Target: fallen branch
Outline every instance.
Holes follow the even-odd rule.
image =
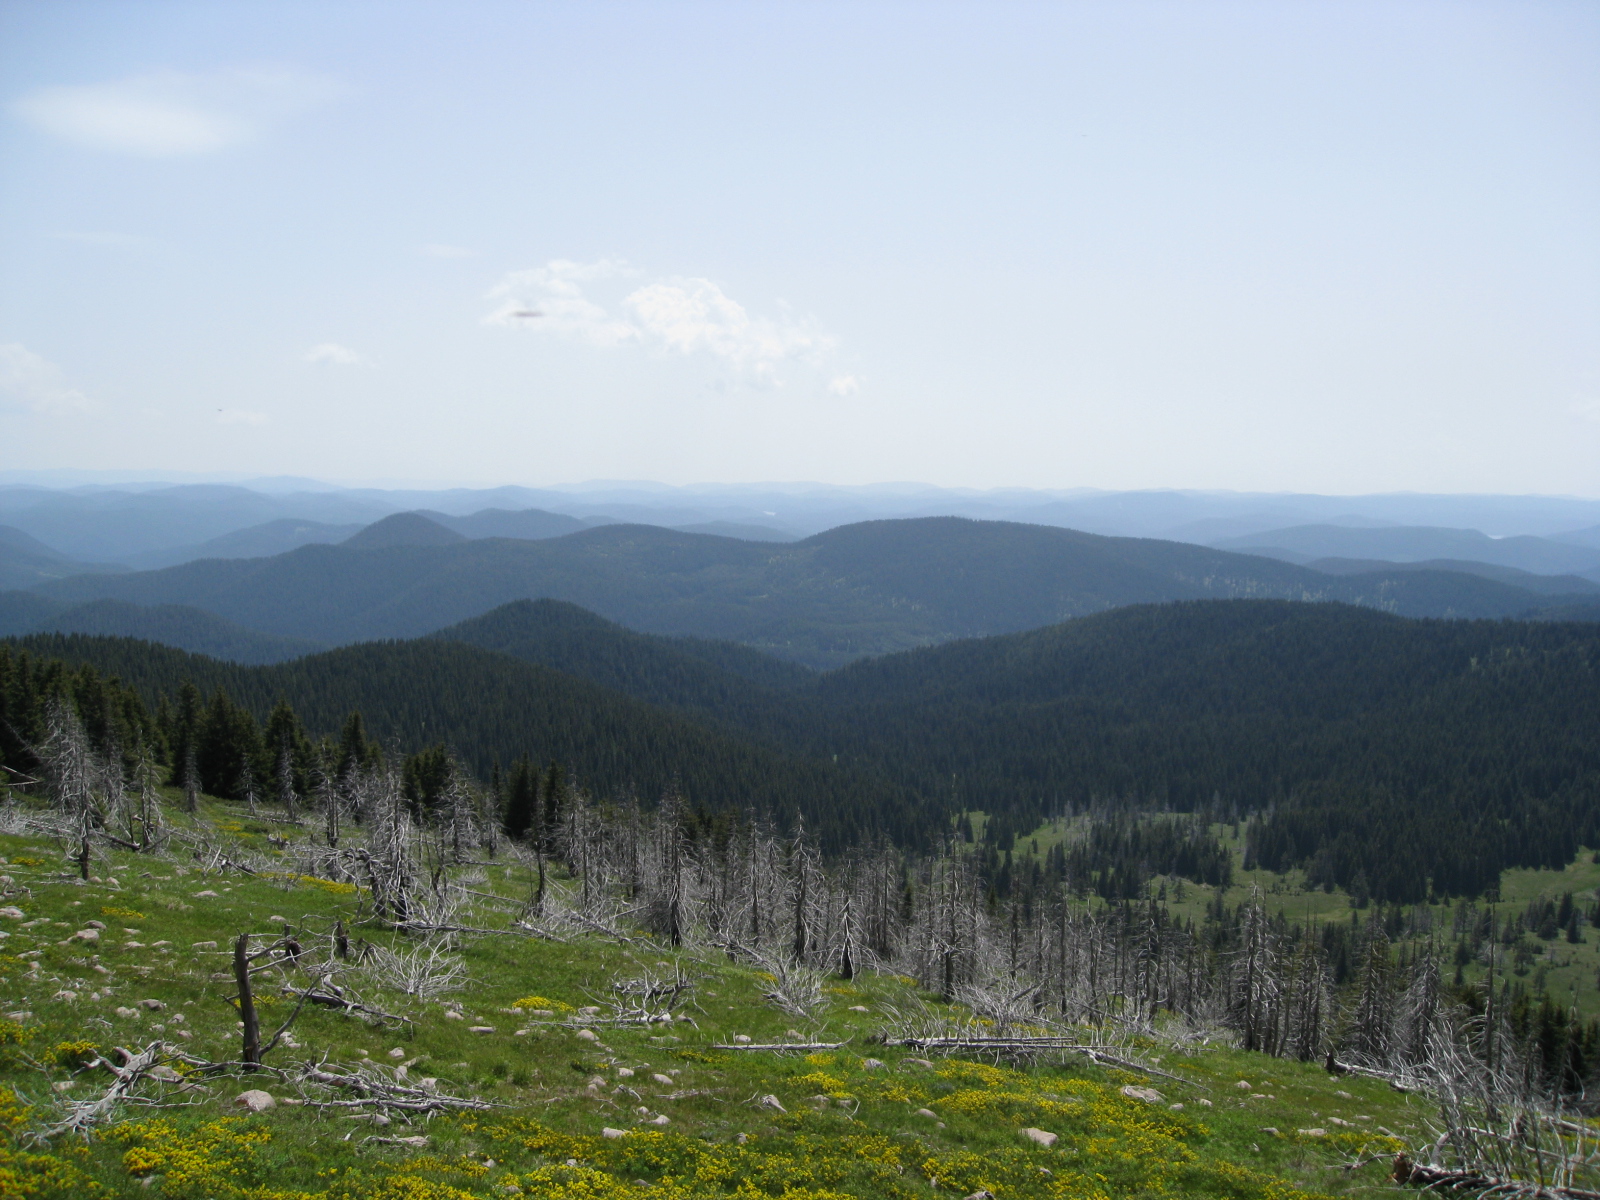
[[[344,1011],[352,1012],[399,1024],[414,1025],[411,1018],[379,1010],[333,993],[318,991],[313,987],[302,990],[297,990],[291,986],[284,989],[287,994],[311,1003]]]
[[[129,1098],[132,1091],[144,1076],[156,1065],[164,1050],[164,1043],[157,1041],[129,1059],[121,1067],[100,1055],[88,1064],[89,1068],[103,1067],[115,1075],[115,1081],[98,1100],[68,1102],[66,1116],[39,1136],[41,1140],[48,1140],[66,1132],[79,1133],[86,1137],[94,1125],[110,1117],[118,1105]]]
[[[1087,1046],[1074,1038],[1055,1036],[1015,1037],[958,1037],[931,1036],[885,1039],[884,1044],[908,1048],[952,1052],[970,1052],[1020,1055],[1054,1052],[1080,1054],[1095,1063],[1159,1077],[1205,1090],[1210,1090],[1186,1078],[1160,1070],[1145,1063],[1111,1054],[1099,1047]]]
[[[406,1086],[361,1069],[345,1073],[328,1071],[317,1065],[307,1063],[302,1066],[300,1080],[353,1092],[356,1098],[347,1100],[305,1100],[308,1105],[320,1108],[352,1108],[373,1107],[411,1113],[429,1113],[453,1109],[486,1110],[496,1107],[488,1101],[469,1097],[458,1097],[421,1088]]]
[[[1600,1200],[1600,1191],[1554,1186],[1545,1186],[1515,1180],[1501,1179],[1474,1171],[1453,1170],[1435,1166],[1415,1163],[1403,1153],[1395,1156],[1392,1174],[1394,1182],[1433,1191],[1504,1195],[1526,1200]]]
[[[758,1051],[815,1051],[836,1050],[848,1044],[847,1040],[836,1043],[783,1043],[761,1044],[747,1043],[715,1044],[710,1048],[723,1050]]]

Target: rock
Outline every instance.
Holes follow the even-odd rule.
[[[429,1143],[429,1137],[422,1135],[412,1135],[410,1136],[404,1136],[394,1139],[395,1143],[418,1149],[425,1148]]]
[[[741,1034],[735,1034],[732,1040],[736,1044],[750,1044],[752,1041],[751,1035]]]
[[[69,940],[78,940],[91,943],[98,942],[100,935],[100,930],[89,928],[85,928],[74,933]]]
[[[1205,1107],[1212,1107],[1213,1103],[1210,1099],[1202,1098],[1197,1101],[1197,1103]]]
[[[7,906],[0,909],[0,917],[15,920],[22,920],[25,916],[24,912],[19,908],[14,906]]]
[[[464,1020],[464,1016],[461,1012],[453,1010],[448,1010],[443,1014],[445,1019],[458,1020]]]
[[[592,1087],[603,1087],[607,1082],[605,1078],[598,1075],[593,1075],[587,1081],[587,1086]]]
[[[1169,1109],[1175,1111],[1182,1111],[1185,1107],[1183,1103],[1179,1102],[1168,1105]]]
[[[903,1063],[919,1066],[928,1069],[933,1069],[934,1065],[930,1060],[919,1058],[906,1058]]]
[[[165,1003],[157,999],[145,999],[139,1002],[140,1006],[147,1010],[152,1012],[161,1011],[167,1007]]]
[[[395,1047],[388,1052],[388,1056],[392,1059],[401,1059],[405,1057],[405,1052],[403,1048],[399,1047]]]
[[[670,1076],[660,1073],[654,1073],[651,1077],[654,1082],[665,1085],[671,1085],[675,1082]]]
[[[471,1026],[468,1031],[477,1034],[490,1034],[495,1032],[495,1027],[489,1026]]]
[[[664,1114],[660,1114],[645,1123],[660,1126],[665,1126],[671,1123],[669,1117]]]
[[[819,1109],[824,1109],[830,1106],[831,1102],[830,1098],[822,1094],[818,1094],[807,1098],[807,1100]]]
[[[624,1067],[617,1067],[616,1072],[617,1078],[630,1078],[634,1076],[635,1072],[632,1068]]]
[[[120,883],[115,877],[109,877],[104,880],[106,886],[116,888],[120,888]]]
[[[1328,1118],[1330,1124],[1337,1126],[1350,1128],[1354,1127],[1354,1123],[1337,1117]]]
[[[1254,1087],[1248,1081],[1240,1080],[1234,1085],[1238,1090],[1250,1092]]]
[[[551,1018],[556,1015],[553,1009],[530,1009],[526,1010],[527,1016],[538,1018]]]
[[[881,1060],[869,1057],[862,1060],[861,1069],[866,1070],[873,1070],[885,1068],[885,1063]]]
[[[603,1127],[601,1133],[602,1137],[608,1139],[618,1139],[626,1136],[625,1130],[608,1127]]]
[[[181,1082],[183,1077],[171,1067],[161,1063],[148,1071],[148,1077],[164,1082]]]
[[[803,1039],[805,1035],[804,1035],[798,1030],[792,1028],[787,1030],[786,1031],[785,1036],[791,1039],[798,1040]]]
[[[1322,1138],[1327,1136],[1327,1131],[1322,1127],[1312,1128],[1298,1129],[1297,1133],[1301,1136],[1313,1138]]]
[[[591,1042],[597,1042],[599,1039],[597,1034],[592,1029],[579,1029],[575,1035],[578,1039]]]
[[[1120,1090],[1121,1094],[1127,1097],[1143,1101],[1147,1103],[1158,1103],[1164,1101],[1164,1095],[1152,1088],[1140,1087],[1132,1085],[1124,1085]]]
[[[747,1144],[749,1140],[749,1135],[746,1133],[741,1131],[736,1136],[735,1140],[737,1144],[742,1145]]]
[[[1058,1140],[1058,1135],[1038,1128],[1029,1127],[1021,1130],[1022,1136],[1044,1147],[1052,1147]]]
[[[931,1119],[936,1119],[937,1115],[935,1112],[927,1108],[922,1108],[917,1110],[915,1115]]]
[[[788,1112],[776,1095],[772,1094],[768,1094],[760,1097],[758,1104],[762,1107],[773,1109],[780,1112]]]
[[[52,999],[65,1002],[75,1002],[79,995],[73,991],[64,989],[52,995]]]
[[[981,1189],[966,1196],[963,1200],[995,1200],[994,1194],[986,1189]]]
[[[280,915],[271,915],[266,920],[270,923],[275,923],[282,924],[287,923],[287,918]]]
[[[85,923],[87,928],[104,931],[107,927],[104,923],[96,920],[91,920]]]
[[[128,1019],[139,1017],[139,1014],[137,1010],[123,1006],[119,1006],[114,1012],[119,1018]]]
[[[206,889],[193,894],[197,898],[216,898],[219,894],[213,890]]]
[[[586,1006],[577,1010],[580,1016],[589,1017],[598,1016],[601,1010],[598,1006]]]
[[[868,1007],[863,1005],[857,1005],[848,1007],[847,1011],[866,1013],[870,1011]]]
[[[274,1097],[268,1092],[258,1089],[251,1089],[237,1095],[233,1102],[236,1107],[244,1108],[252,1112],[262,1112],[273,1108],[277,1105]]]
[[[219,944],[215,941],[201,941],[191,943],[191,949],[200,950],[216,950]]]
[[[1275,1127],[1263,1127],[1260,1132],[1271,1135],[1276,1136],[1279,1134],[1279,1130]]]
[[[1335,1090],[1334,1094],[1345,1099],[1353,1099],[1354,1097],[1348,1092],[1341,1090]]]

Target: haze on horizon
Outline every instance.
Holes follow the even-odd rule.
[[[549,485],[583,479],[917,481],[949,487],[1600,494],[1600,10],[1590,3],[575,4],[0,2],[0,467]]]

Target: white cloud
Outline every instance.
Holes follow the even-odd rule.
[[[269,418],[265,413],[246,410],[230,409],[218,409],[216,419],[217,424],[232,425],[260,426],[267,423]]]
[[[855,375],[842,375],[832,378],[827,387],[827,391],[834,396],[847,397],[857,394],[860,389],[860,381]]]
[[[272,125],[336,96],[341,89],[330,80],[287,69],[228,69],[204,74],[165,72],[103,83],[46,87],[27,94],[9,105],[13,115],[43,132],[89,148],[149,157],[169,157],[213,152],[251,138]]]
[[[488,294],[500,305],[484,319],[486,323],[569,337],[602,348],[637,343],[687,355],[704,353],[748,374],[772,380],[779,364],[791,360],[815,360],[834,344],[810,319],[797,319],[784,310],[776,317],[754,316],[710,279],[676,277],[645,283],[617,297],[625,283],[642,275],[621,260],[605,259],[590,264],[556,259],[540,268],[511,273]]]
[[[70,415],[88,412],[96,407],[84,394],[65,385],[59,368],[19,343],[0,344],[0,398],[10,402],[5,406],[53,415]]]
[[[306,352],[303,358],[307,363],[341,366],[373,366],[372,361],[358,352],[338,344],[329,342],[317,345]]]
[[[611,281],[638,275],[621,260],[606,259],[587,264],[555,259],[546,266],[512,273],[491,291],[488,297],[501,303],[484,321],[492,325],[528,328],[584,341],[602,348],[639,340],[642,331],[625,319],[614,317],[607,310],[584,295],[584,286],[599,281]]]
[[[1572,402],[1568,409],[1572,414],[1581,418],[1600,423],[1600,397]]]
[[[423,256],[442,259],[458,259],[474,257],[477,252],[468,248],[445,244],[428,244],[420,247],[419,251]]]

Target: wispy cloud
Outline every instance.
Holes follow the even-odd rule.
[[[860,391],[860,381],[855,375],[841,375],[833,378],[827,386],[827,390],[830,394],[841,397],[853,396]]]
[[[269,419],[266,414],[255,411],[223,408],[217,410],[217,415],[215,419],[218,424],[229,425],[261,426],[267,423]]]
[[[745,374],[772,380],[780,363],[794,360],[815,360],[832,347],[833,341],[810,319],[797,317],[781,307],[776,316],[755,316],[711,280],[697,277],[671,277],[645,282],[643,273],[620,260],[606,259],[591,263],[558,260],[506,276],[488,295],[499,304],[484,320],[488,324],[568,337],[606,349],[635,343],[685,355],[705,354]]]
[[[6,401],[5,406],[51,415],[75,415],[91,411],[96,406],[82,392],[67,387],[57,366],[18,343],[0,344],[0,397]]]
[[[419,247],[419,251],[423,256],[441,259],[458,259],[476,257],[476,251],[463,247],[446,244],[427,244]]]
[[[307,351],[303,357],[307,363],[341,366],[370,366],[374,365],[370,359],[356,351],[341,345],[329,342],[320,344]]]
[[[209,153],[245,141],[275,124],[337,96],[342,88],[332,80],[288,69],[251,68],[196,74],[164,72],[103,83],[41,87],[10,104],[11,114],[40,131],[89,148],[148,157],[169,157]]]

